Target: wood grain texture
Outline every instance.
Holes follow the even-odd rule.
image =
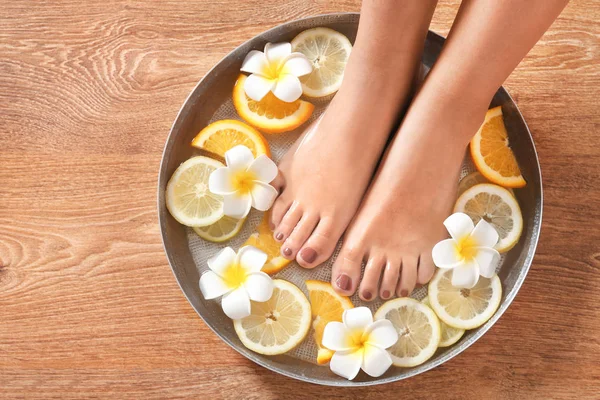
[[[132,398],[155,399],[198,398],[297,399],[313,397],[355,399],[383,398],[498,399],[598,398],[600,391],[600,183],[600,115],[597,98],[600,86],[600,3],[595,0],[574,0],[505,84],[527,119],[537,145],[542,166],[545,196],[544,221],[537,255],[524,286],[511,307],[490,332],[460,356],[426,374],[387,386],[348,390],[319,387],[291,380],[254,365],[219,340],[199,319],[178,288],[162,250],[156,211],[156,182],[161,153],[169,128],[186,96],[209,69],[233,48],[260,32],[291,19],[328,12],[359,10],[359,1],[140,1],[92,0],[4,1],[0,8],[0,398]],[[457,11],[458,1],[441,1],[431,28],[445,36]]]

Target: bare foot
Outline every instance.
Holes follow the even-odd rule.
[[[289,259],[296,259],[301,266],[310,268],[318,265],[330,257],[337,243],[356,211],[377,165],[401,107],[410,90],[411,79],[407,79],[398,93],[386,92],[383,87],[358,87],[361,83],[354,80],[352,86],[342,87],[322,117],[316,121],[287,153],[279,166],[282,175],[274,184],[281,192],[272,209],[272,225],[275,239],[282,243],[282,256]]]
[[[431,253],[433,246],[446,235],[442,221],[450,215],[454,203],[461,163],[464,156],[469,135],[456,135],[455,132],[470,132],[474,134],[483,119],[487,107],[479,107],[471,112],[453,106],[436,103],[436,98],[424,99],[420,92],[412,105],[402,125],[385,155],[380,168],[344,238],[342,250],[333,267],[332,284],[340,294],[350,295],[355,292],[360,281],[359,296],[368,302],[379,295],[383,300],[394,296],[408,296],[417,284],[425,284],[431,279],[434,269]],[[364,274],[360,282],[362,262],[366,262]]]

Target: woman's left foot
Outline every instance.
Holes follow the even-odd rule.
[[[359,287],[359,297],[368,302],[378,296],[385,300],[393,296],[409,296],[417,284],[425,284],[431,279],[434,269],[431,253],[433,246],[447,235],[442,221],[451,214],[456,197],[456,191],[461,165],[470,134],[474,134],[483,120],[487,106],[478,107],[470,112],[447,103],[442,104],[424,99],[427,95],[420,93],[411,106],[404,121],[392,143],[388,148],[381,165],[357,213],[344,236],[342,250],[333,266],[332,275],[332,285],[342,295],[352,295]],[[363,277],[360,281],[363,262],[367,262]]]

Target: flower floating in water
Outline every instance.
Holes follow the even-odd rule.
[[[212,172],[209,178],[209,190],[213,193],[224,197],[224,215],[240,219],[246,217],[252,207],[262,211],[267,211],[272,205],[278,194],[277,190],[269,184],[278,175],[278,168],[272,160],[265,155],[259,155],[255,160],[250,149],[242,145],[237,145],[225,153],[226,167],[219,168]]]
[[[258,302],[265,302],[271,298],[274,285],[271,278],[261,270],[267,259],[267,254],[252,246],[244,246],[236,253],[232,248],[227,247],[208,260],[209,271],[202,275],[199,283],[200,289],[205,299],[209,300],[222,296],[222,307],[225,314],[232,319],[239,319],[249,316],[251,312],[251,305],[250,300]]]
[[[247,96],[256,101],[261,101],[271,90],[276,97],[285,102],[292,102],[298,99],[302,93],[302,87],[299,78],[312,72],[312,65],[306,56],[297,52],[292,53],[291,43],[267,43],[263,52],[254,49],[247,55],[242,64],[241,71],[252,74],[244,82],[244,89]]]
[[[372,312],[366,307],[359,307],[345,310],[342,317],[344,323],[335,321],[327,323],[323,334],[322,345],[335,352],[330,362],[330,370],[347,379],[351,380],[355,378],[361,368],[369,375],[373,377],[380,377],[392,364],[392,360],[386,349],[394,345],[398,339],[398,333],[389,320],[385,319],[373,322]]]
[[[493,278],[500,254],[493,248],[498,241],[499,235],[492,225],[483,219],[475,226],[469,216],[463,213],[456,213],[445,219],[444,224],[451,237],[436,244],[432,251],[433,260],[436,266],[443,269],[453,269],[452,280],[452,286],[463,288],[472,288],[477,284],[480,275],[486,278]]]

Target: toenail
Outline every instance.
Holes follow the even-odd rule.
[[[272,231],[276,228],[275,224],[271,222],[270,224],[269,222],[269,226]]]
[[[344,274],[342,274],[336,279],[336,283],[339,288],[345,291],[350,289],[351,285],[351,280],[349,276]]]
[[[308,247],[301,250],[300,255],[303,260],[308,263],[312,263],[316,259],[317,255],[316,251],[313,249]]]
[[[366,300],[370,300],[372,296],[370,292],[368,291],[364,291],[363,294],[363,298]]]
[[[283,251],[283,254],[288,257],[292,255],[292,250],[290,248],[286,247]]]
[[[382,297],[385,299],[389,298],[390,296],[390,291],[386,290],[385,289],[382,293]]]
[[[284,236],[283,233],[277,233],[275,237],[278,240],[282,240]]]
[[[400,292],[401,297],[407,297],[408,295],[408,291],[405,289],[401,290],[401,294]]]

